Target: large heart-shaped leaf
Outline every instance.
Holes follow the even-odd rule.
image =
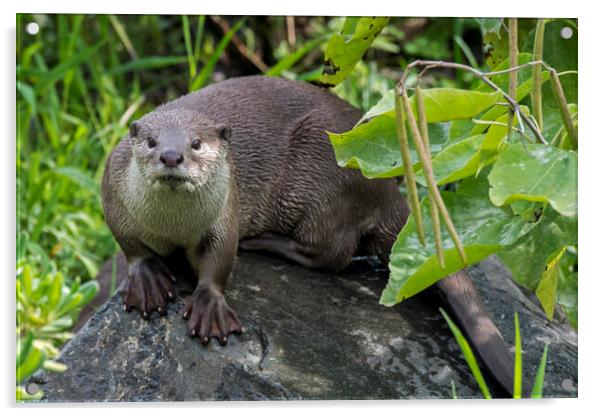
[[[399,144],[396,134],[394,121],[387,116],[380,116],[359,125],[350,131],[339,134],[329,133],[329,137],[334,148],[336,160],[341,167],[360,168],[363,175],[369,178],[385,178],[403,175],[405,170],[402,162]],[[430,147],[432,155],[438,153],[442,148],[446,140],[449,123],[436,123],[429,125]],[[419,164],[419,158],[416,152],[412,141],[410,141],[410,154],[413,166]]]
[[[503,98],[500,91],[488,92],[450,88],[433,88],[423,90],[425,113],[427,119],[429,123],[471,119],[492,106]],[[374,106],[361,118],[359,123],[371,118],[385,114],[394,120],[395,116],[394,109],[394,98],[395,90],[393,89],[384,94],[380,101]],[[410,102],[416,116],[416,109],[415,96],[411,96]]]
[[[339,134],[328,133],[333,146],[338,164],[344,167],[359,168],[367,178],[384,178],[402,175],[404,173],[395,126],[395,119],[393,107],[393,91],[389,91],[366,115],[352,130]],[[431,147],[431,154],[435,155],[441,150],[449,135],[449,123],[441,123],[462,119],[470,119],[495,104],[500,99],[500,92],[486,93],[474,91],[445,88],[423,90],[426,117],[429,122],[429,136]],[[412,164],[419,162],[416,153],[411,149]],[[410,98],[415,113],[415,96]]]
[[[421,244],[415,230],[415,221],[410,217],[393,247],[389,261],[390,277],[388,283],[382,294],[380,302],[388,306],[396,304],[428,287],[440,279],[463,268],[464,267],[448,231],[442,228],[442,238],[446,268],[442,269],[437,260],[434,236],[428,210],[428,200],[423,200],[421,206],[426,234],[425,246]],[[469,265],[474,264],[507,245],[511,244],[531,229],[535,225],[527,223],[520,218],[503,209],[493,206],[487,198],[442,192],[443,199],[463,243]]]
[[[517,143],[509,146],[502,152],[488,177],[491,186],[490,193],[491,201],[498,206],[506,205],[518,200],[536,201],[549,203],[556,210],[564,216],[574,216],[577,212],[577,155],[573,151],[559,149],[555,147],[536,144],[526,145]]]

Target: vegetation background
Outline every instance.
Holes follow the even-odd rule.
[[[105,160],[111,150],[127,130],[128,124],[160,104],[211,83],[236,76],[262,74],[315,82],[319,80],[323,70],[324,50],[331,35],[341,31],[345,18],[265,16],[248,17],[123,15],[17,15],[17,278],[19,355],[17,359],[18,379],[22,380],[42,365],[53,371],[65,370],[53,360],[61,343],[69,338],[69,330],[77,318],[77,313],[96,293],[94,279],[100,265],[118,249],[104,221],[100,201],[100,181]],[[470,18],[392,18],[345,81],[333,88],[334,93],[367,112],[399,81],[406,64],[416,59],[448,60],[481,68],[495,67],[504,57],[494,54],[507,39],[490,37],[486,21]],[[472,74],[451,69],[439,69],[428,73],[423,82],[428,87],[470,88],[478,81]],[[564,284],[574,286],[574,297],[564,303],[576,305],[576,272],[575,252],[567,263]],[[536,19],[521,19],[519,29],[526,48],[535,25]],[[564,84],[568,96],[575,101],[577,86],[575,77]],[[32,22],[38,25],[39,32],[31,35],[27,29]],[[569,20],[558,23],[563,27],[576,27],[576,21]]]

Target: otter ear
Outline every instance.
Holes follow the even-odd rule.
[[[130,126],[129,133],[130,137],[136,137],[138,134],[139,130],[139,126],[137,121],[133,121]]]
[[[220,124],[222,125],[218,125],[217,130],[220,138],[226,141],[230,140],[231,134],[231,129],[228,125]]]

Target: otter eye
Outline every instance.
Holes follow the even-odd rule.
[[[157,144],[155,139],[151,137],[147,138],[147,143],[148,147],[152,149],[152,148],[156,147]]]
[[[201,141],[198,139],[196,139],[191,143],[191,147],[195,150],[199,150],[201,146]]]

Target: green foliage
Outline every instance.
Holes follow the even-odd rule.
[[[62,372],[66,370],[66,366],[54,360],[58,354],[58,347],[72,336],[68,331],[72,326],[79,312],[96,294],[98,290],[98,282],[90,281],[83,284],[76,280],[67,286],[61,273],[46,274],[40,277],[34,275],[30,266],[24,265],[17,270],[17,351],[16,374],[17,384],[21,383],[38,370],[42,369],[53,372]],[[41,399],[42,392],[31,395],[20,385],[17,390],[17,400],[24,400]]]
[[[568,217],[576,216],[577,210],[577,190],[575,186],[577,182],[577,154],[573,151],[567,151],[550,146],[514,144],[509,146],[501,152],[497,161],[488,177],[491,186],[490,193],[491,201],[497,206],[507,205],[518,200],[545,202],[561,214]]]
[[[257,27],[266,24],[276,26],[285,19],[281,17],[229,19],[230,28],[221,32],[212,17],[201,16],[103,15],[23,15],[17,15],[17,171],[17,334],[18,338],[17,381],[21,382],[41,367],[49,371],[63,371],[64,367],[54,361],[59,347],[70,337],[69,330],[77,318],[78,312],[96,294],[96,283],[90,280],[96,276],[99,265],[116,251],[117,246],[104,222],[100,198],[100,183],[106,158],[127,129],[129,122],[150,111],[159,104],[214,81],[224,69],[225,56],[232,58],[233,41],[236,35],[251,51],[260,36]],[[278,59],[266,56],[274,74],[307,70],[313,63],[301,60],[323,43],[333,29],[322,19],[315,19],[316,26],[298,35],[297,50]],[[288,43],[276,30],[267,39],[275,49]],[[40,399],[41,391],[31,396],[22,385],[17,387],[17,399]],[[41,27],[38,35],[27,35],[24,27],[33,20]]]
[[[354,129],[340,134],[328,133],[339,165],[346,167],[360,168],[365,176],[371,178],[383,178],[402,175],[404,170],[395,131],[395,117],[393,107],[393,90],[391,90],[367,113]],[[491,106],[501,98],[499,92],[485,93],[447,88],[424,90],[426,118],[432,123],[443,122],[460,119],[469,119],[480,113]],[[450,126],[444,125],[430,124],[429,133],[432,154],[438,153],[447,139],[446,130]],[[412,159],[414,165],[418,163],[417,154],[413,150]],[[415,111],[415,100],[413,96],[410,101]]]
[[[436,258],[435,243],[428,207],[428,201],[423,200],[421,204],[426,233],[424,246],[421,244],[415,231],[415,221],[410,217],[394,245],[391,253],[389,266],[390,272],[389,281],[381,296],[381,303],[389,307],[412,296],[444,277],[464,267],[454,246],[452,239],[446,230],[442,230],[442,238],[445,260],[445,269],[441,268]],[[469,265],[477,263],[506,245],[510,245],[530,230],[533,226],[503,209],[493,206],[487,198],[455,193],[442,193],[445,204],[463,242]]]
[[[499,89],[491,93],[491,87],[479,81],[470,89],[442,88],[423,89],[425,112],[428,123],[433,174],[438,185],[452,184],[457,194],[446,194],[445,201],[468,256],[468,264],[472,264],[496,252],[509,267],[517,281],[535,292],[548,316],[552,317],[555,304],[562,300],[572,323],[576,322],[576,256],[565,258],[569,247],[576,251],[577,196],[576,190],[577,153],[567,136],[565,123],[558,103],[551,93],[543,96],[543,124],[540,131],[550,145],[535,143],[536,136],[525,127],[524,117],[531,117],[529,97],[534,88],[532,66],[519,71],[516,100],[520,103],[521,116],[515,114],[512,123],[513,135],[508,132],[509,106],[499,104],[503,101],[500,90],[508,89],[508,73],[492,74],[489,78]],[[367,178],[387,178],[403,175],[407,167],[402,164],[395,127],[393,89],[384,94],[381,100],[365,112],[361,121],[350,131],[329,135],[340,167],[359,168]],[[390,259],[390,278],[380,300],[383,304],[394,305],[463,267],[448,234],[443,232],[443,254],[445,270],[438,264],[433,233],[430,229],[430,216],[425,211],[426,244],[420,244],[413,219],[409,219],[393,247]],[[572,39],[563,44],[558,38],[560,29],[569,25],[576,33],[577,27],[570,21],[551,21],[546,27],[544,56],[557,63],[562,70],[576,70],[576,56]],[[477,19],[484,33],[497,37],[496,49],[490,53],[490,63],[496,72],[508,69],[508,51],[500,47],[507,37],[499,19]],[[576,85],[570,82],[573,72],[564,72],[563,76],[571,122],[577,124]],[[525,19],[519,23],[519,34],[528,46],[535,29],[535,20]],[[426,182],[416,152],[410,147],[412,169],[417,172],[416,180],[424,186]],[[532,61],[531,49],[517,55],[521,66]],[[544,87],[549,88],[550,73],[546,70],[541,77]],[[422,201],[422,209],[426,210],[429,201]],[[411,96],[412,104],[416,109],[415,96]]]
[[[343,81],[348,74],[352,71],[356,64],[362,57],[364,53],[390,19],[386,17],[370,17],[352,18],[346,18],[341,34],[334,34],[330,39],[326,47],[324,62],[324,67],[321,79],[322,84],[334,86]]]

